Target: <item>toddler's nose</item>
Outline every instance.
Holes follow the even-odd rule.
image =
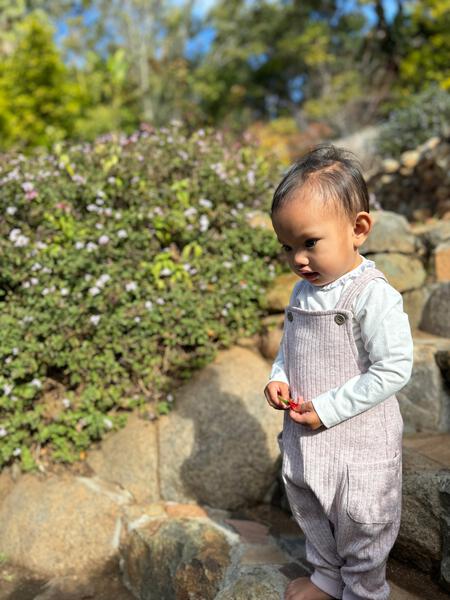
[[[301,268],[309,264],[309,260],[307,256],[304,252],[298,252],[295,254],[294,261],[295,265],[297,268]]]

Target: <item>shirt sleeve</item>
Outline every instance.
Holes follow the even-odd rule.
[[[404,387],[411,377],[413,362],[413,344],[408,315],[403,310],[403,300],[400,293],[382,279],[375,279],[370,282],[355,301],[354,312],[361,329],[361,337],[371,363],[367,371],[350,379],[345,383],[318,396],[311,401],[323,424],[328,428],[369,409],[396,393]]]
[[[283,344],[284,330],[283,335],[276,358],[274,360],[269,378],[269,383],[272,381],[281,381],[289,385],[288,377],[287,376],[284,365],[285,364],[284,359]],[[293,304],[298,293],[299,293],[302,279],[295,284],[290,297],[289,305]]]

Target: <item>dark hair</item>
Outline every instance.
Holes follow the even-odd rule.
[[[271,208],[271,216],[293,196],[294,192],[298,191],[305,186],[313,186],[315,191],[319,191],[324,203],[333,202],[337,210],[346,215],[351,219],[360,211],[369,212],[369,196],[367,186],[361,171],[360,163],[350,151],[327,144],[320,144],[298,160],[288,169],[275,191]]]

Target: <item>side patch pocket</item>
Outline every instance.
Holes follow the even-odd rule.
[[[347,514],[353,520],[359,523],[389,523],[395,520],[401,507],[401,453],[399,452],[394,458],[374,463],[347,463]]]

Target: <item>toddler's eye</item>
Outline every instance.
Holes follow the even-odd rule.
[[[305,245],[306,247],[310,248],[315,246],[318,240],[316,239],[308,239],[307,241],[306,239]]]

